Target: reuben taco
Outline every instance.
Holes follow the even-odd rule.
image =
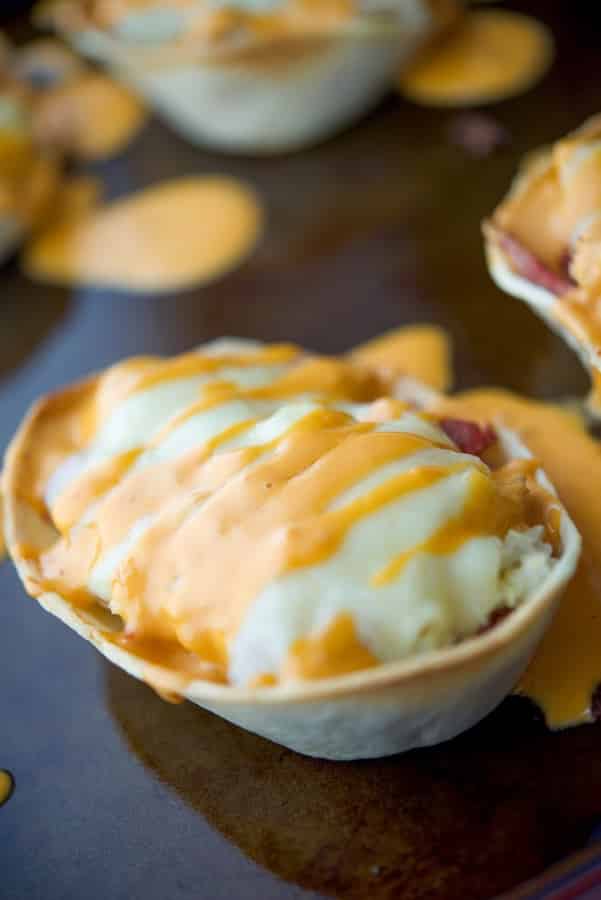
[[[7,544],[27,591],[115,663],[168,698],[187,698],[241,726],[304,753],[336,759],[379,756],[448,739],[481,719],[512,690],[552,618],[560,595],[575,568],[580,544],[578,534],[538,464],[510,432],[419,411],[414,382],[356,361],[313,356],[291,346],[225,340],[175,358],[135,357],[36,403],[7,451],[4,478]]]

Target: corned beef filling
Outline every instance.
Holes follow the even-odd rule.
[[[498,439],[494,430],[490,425],[482,427],[473,422],[451,418],[443,418],[439,423],[441,428],[462,452],[478,456],[482,455]]]
[[[552,270],[515,238],[506,232],[495,230],[496,242],[508,257],[515,272],[534,284],[538,285],[557,296],[562,296],[572,290],[577,285],[569,273],[569,253],[562,261],[562,273]]]

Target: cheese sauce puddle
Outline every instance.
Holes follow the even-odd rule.
[[[101,160],[115,155],[123,151],[145,124],[147,114],[143,103],[127,90],[105,75],[91,72],[68,79],[66,83],[49,89],[38,97],[35,104],[34,125],[36,136],[45,146],[55,146],[83,160]]]
[[[216,176],[182,178],[165,182],[76,218],[64,218],[36,235],[27,248],[23,260],[25,271],[34,279],[69,285],[87,285],[139,292],[178,290],[205,283],[221,276],[239,264],[250,254],[258,240],[263,226],[263,211],[258,199],[250,187],[232,178]]]

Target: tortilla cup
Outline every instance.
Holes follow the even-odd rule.
[[[91,643],[108,659],[138,679],[182,686],[181,692],[186,698],[236,724],[304,754],[338,760],[383,756],[449,739],[475,724],[510,692],[525,669],[554,614],[563,589],[575,570],[580,550],[580,538],[566,511],[561,506],[561,552],[548,576],[520,606],[484,632],[446,648],[337,677],[311,681],[289,682],[272,687],[239,688],[202,680],[182,681],[178,671],[161,667],[125,649],[115,639],[124,624],[99,603],[93,610],[83,610],[58,593],[44,593],[38,598],[43,607]],[[42,399],[30,411],[7,452],[4,475],[6,543],[26,589],[33,594],[37,577],[36,554],[52,545],[58,534],[27,496],[24,481],[28,453],[38,438],[38,430],[91,386],[94,379]],[[398,397],[417,404],[428,403],[437,395],[408,379],[400,380],[396,392]],[[500,449],[507,460],[529,457],[529,453],[513,434],[499,429]],[[554,492],[544,473],[538,469],[537,480],[548,492]]]

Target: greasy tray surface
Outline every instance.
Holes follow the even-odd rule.
[[[69,900],[128,897],[286,900],[316,896],[484,899],[512,886],[584,842],[601,811],[601,729],[595,726],[547,736],[526,703],[513,698],[477,730],[444,747],[375,763],[333,764],[300,758],[188,706],[170,707],[105,663],[84,644],[25,597],[10,566],[0,569],[0,766],[14,772],[17,790],[0,812],[1,896]],[[13,267],[3,271],[0,310],[0,444],[6,444],[28,403],[39,394],[126,355],[140,351],[171,353],[224,333],[293,340],[325,352],[341,351],[402,321],[439,320],[455,337],[460,386],[496,382],[540,397],[582,393],[587,382],[574,357],[524,308],[495,289],[485,272],[478,224],[502,196],[522,153],[561,134],[601,107],[598,43],[591,21],[566,9],[560,28],[558,64],[542,86],[525,97],[500,106],[495,114],[515,133],[511,148],[479,162],[446,143],[445,130],[452,116],[390,102],[361,127],[311,153],[276,161],[233,161],[194,151],[156,125],[123,158],[101,167],[113,197],[166,176],[191,172],[224,172],[249,178],[266,197],[270,218],[267,238],[257,254],[239,272],[200,292],[151,300],[88,292],[76,296],[27,284]],[[549,20],[546,3],[521,3],[520,8]]]

